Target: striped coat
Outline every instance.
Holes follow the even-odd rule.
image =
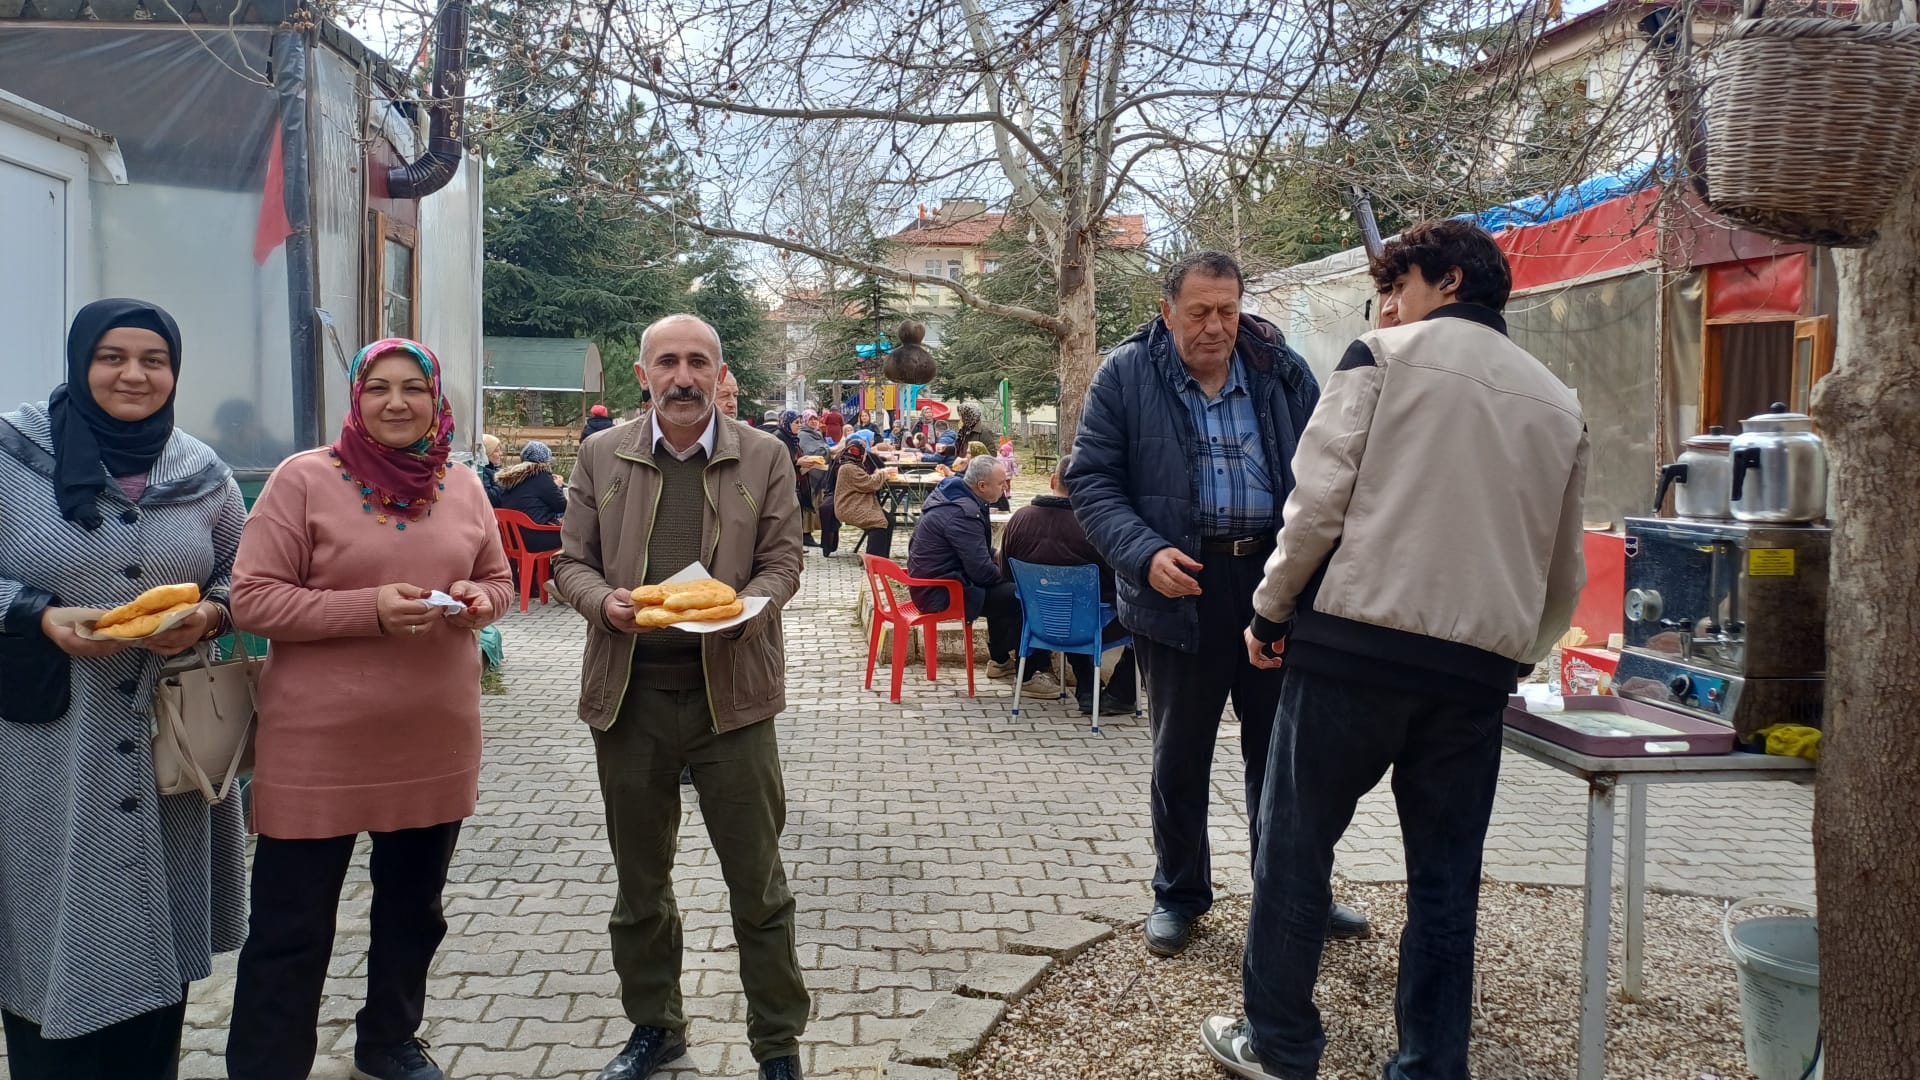
[[[115,656],[72,660],[71,707],[64,719],[46,724],[0,723],[0,1008],[39,1023],[48,1038],[72,1038],[179,1001],[183,984],[208,976],[211,953],[238,948],[245,934],[245,849],[239,799],[209,809],[198,794],[158,797],[152,768],[150,702],[161,660],[147,651],[130,650]],[[244,503],[230,472],[204,444],[177,430],[149,476],[149,487],[136,507],[111,483],[100,497],[104,524],[92,534],[60,517],[55,499],[49,418],[43,406],[30,405],[0,416],[0,615],[29,587],[55,595],[63,606],[114,607],[159,584],[194,582],[222,604],[245,518]],[[0,719],[5,717],[9,690],[0,686]]]

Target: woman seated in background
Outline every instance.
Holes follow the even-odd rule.
[[[490,504],[496,507],[500,506],[502,491],[497,481],[498,470],[502,459],[502,442],[497,436],[490,434],[483,434],[481,438],[485,459],[479,463],[477,468]]]
[[[480,655],[474,632],[493,622],[509,602],[511,579],[494,517],[475,474],[446,465],[455,425],[437,358],[418,342],[386,338],[360,351],[348,370],[351,395],[347,420],[334,446],[295,455],[273,472],[247,524],[234,570],[233,611],[238,627],[271,639],[270,661],[258,684],[253,823],[259,835],[253,870],[251,926],[239,963],[226,1059],[229,1080],[287,1080],[310,1075],[317,1048],[317,1021],[333,948],[341,889],[360,833],[371,834],[371,918],[365,1006],[357,1013],[353,1076],[387,1080],[440,1078],[419,1037],[433,960],[447,929],[441,898],[462,822],[475,811],[481,754]],[[436,589],[458,603],[452,610],[425,602]]]
[[[182,367],[181,335],[171,316],[150,303],[116,298],[85,305],[73,321],[66,347],[66,379],[45,404],[27,404],[0,417],[0,821],[0,983],[8,1064],[13,1080],[170,1080],[177,1076],[187,984],[208,977],[213,953],[237,949],[246,932],[245,841],[239,796],[210,807],[200,794],[157,795],[149,711],[163,660],[225,630],[228,583],[247,512],[230,470],[209,448],[174,426],[175,387]],[[83,639],[63,615],[99,615],[160,584],[198,584],[204,600],[175,628],[137,643]]]
[[[538,441],[528,441],[520,451],[520,463],[499,472],[496,478],[503,495],[496,505],[501,509],[518,511],[527,515],[536,525],[560,525],[566,509],[566,497],[562,486],[551,470],[553,456],[549,447]],[[559,532],[527,531],[522,534],[528,550],[536,552],[556,550],[561,546]]]
[[[879,467],[877,457],[869,450],[866,439],[851,438],[834,465],[835,513],[839,522],[862,529],[866,553],[889,559],[893,518],[878,502],[877,494],[897,473],[896,469]],[[854,551],[858,553],[862,545],[855,543]]]

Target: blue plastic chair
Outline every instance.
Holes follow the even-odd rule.
[[[1094,675],[1092,733],[1099,733],[1100,659],[1106,650],[1131,645],[1130,634],[1103,640],[1102,631],[1114,617],[1114,608],[1100,601],[1098,568],[1094,565],[1050,566],[1009,559],[1023,616],[1013,713],[1017,717],[1028,656],[1034,649],[1091,656]]]

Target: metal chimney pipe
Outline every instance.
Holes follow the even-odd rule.
[[[416,161],[387,170],[388,193],[395,199],[417,200],[440,190],[454,177],[463,156],[464,106],[466,83],[465,67],[469,16],[468,0],[447,0],[437,15],[428,147]]]

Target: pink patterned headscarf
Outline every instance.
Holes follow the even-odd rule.
[[[426,346],[408,339],[386,338],[367,345],[353,358],[348,374],[352,393],[340,437],[331,448],[344,478],[360,486],[364,507],[384,524],[389,516],[415,521],[427,515],[442,488],[454,431],[454,413],[445,397],[440,362]],[[376,440],[367,429],[360,413],[366,373],[375,361],[398,352],[414,358],[428,378],[435,405],[435,424],[421,440],[406,449],[394,449]]]

